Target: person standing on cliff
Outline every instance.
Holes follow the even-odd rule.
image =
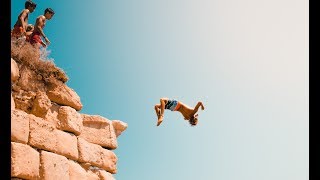
[[[40,48],[41,46],[45,47],[50,44],[50,42],[48,38],[44,33],[43,29],[45,25],[46,21],[51,19],[55,13],[51,8],[46,8],[44,12],[44,15],[41,15],[37,17],[33,32],[30,37],[30,43],[36,47],[36,48]],[[43,37],[46,43],[43,42],[41,38],[42,37]]]
[[[28,18],[30,13],[34,12],[34,9],[35,11],[37,4],[29,0],[25,2],[25,9],[20,13],[16,22],[13,29],[12,29],[11,33],[11,37],[18,38],[16,39],[23,37],[25,35],[27,26],[28,24]]]
[[[173,99],[165,98],[161,98],[160,100],[160,104],[156,104],[155,107],[154,106],[158,119],[157,126],[158,126],[162,123],[163,119],[164,111],[166,109],[168,109],[172,111],[178,111],[183,115],[185,120],[188,120],[191,126],[196,126],[198,122],[198,114],[195,113],[197,113],[200,106],[201,106],[201,109],[204,110],[204,106],[203,106],[202,102],[198,102],[196,106],[193,108],[190,107],[179,101]]]

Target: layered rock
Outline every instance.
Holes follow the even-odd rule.
[[[83,119],[83,131],[80,135],[80,138],[81,137],[87,141],[104,147],[110,149],[115,149],[117,148],[117,144],[115,132],[114,128],[111,121],[107,119],[100,116],[94,115],[95,116],[85,115],[86,114],[82,115]]]
[[[69,106],[73,108],[78,111],[82,109],[82,103],[80,102],[80,98],[75,91],[67,86],[63,83],[58,83],[60,84],[56,85],[49,86],[49,88],[47,92],[47,94],[50,100],[59,104]]]
[[[12,83],[11,106],[11,139],[12,143],[11,164],[11,173],[12,179],[41,179],[45,180],[54,179],[65,179],[76,180],[81,179],[114,180],[113,174],[117,173],[117,163],[118,159],[115,153],[112,151],[118,147],[117,137],[127,128],[127,124],[118,120],[110,120],[98,115],[81,114],[82,104],[79,97],[75,91],[61,82],[55,84],[44,82],[40,75],[35,73],[26,66],[20,65],[12,59],[12,68],[11,77]]]

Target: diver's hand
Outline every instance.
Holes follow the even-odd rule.
[[[205,108],[201,102],[201,109],[204,110]]]

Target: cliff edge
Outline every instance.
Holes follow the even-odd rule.
[[[68,78],[64,72],[51,61],[40,59],[34,57],[40,57],[34,49],[27,44],[23,45],[11,44],[12,48],[11,53],[11,80],[12,84],[11,103],[11,175],[13,179],[70,180],[114,180],[113,174],[117,173],[117,155],[112,151],[118,147],[117,138],[127,128],[127,124],[119,120],[110,120],[104,117],[96,115],[81,114],[79,111],[83,108],[80,98],[76,92],[65,84]]]

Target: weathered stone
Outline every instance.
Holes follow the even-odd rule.
[[[82,116],[74,109],[68,106],[61,106],[59,109],[57,118],[60,120],[60,124],[59,129],[71,132],[77,135],[79,135],[81,132],[83,127],[82,120]]]
[[[83,168],[77,163],[71,160],[68,161],[69,165],[69,179],[72,180],[78,180],[87,179],[87,173],[85,169]]]
[[[111,121],[103,117],[96,115],[88,115],[82,114],[83,120],[83,130],[80,136],[82,138],[89,142],[105,147],[109,149],[116,149],[117,147],[117,141],[113,126]]]
[[[47,94],[50,100],[57,103],[61,105],[69,106],[77,110],[78,111],[82,109],[82,105],[80,99],[80,98],[75,91],[64,84],[62,83],[58,84],[60,85],[54,85],[48,89]]]
[[[17,64],[14,59],[11,58],[11,81],[14,82],[19,79],[19,68]]]
[[[26,144],[28,142],[29,132],[29,115],[23,111],[19,110],[12,110],[11,113],[11,141],[18,142]]]
[[[112,124],[114,128],[116,136],[117,138],[120,134],[121,135],[122,132],[125,131],[128,126],[127,123],[125,123],[119,120],[112,120]]]
[[[18,91],[22,90],[20,86],[17,85],[17,83],[12,83],[11,88],[12,86],[12,91],[20,92]]]
[[[40,170],[40,176],[42,180],[69,180],[69,163],[67,158],[63,156],[52,153],[51,152],[41,151],[40,158],[40,164],[41,162]]]
[[[18,92],[13,92],[13,96],[15,104],[15,108],[18,109],[22,110],[28,113],[30,113],[31,110],[33,105],[33,102],[37,94],[32,91],[27,91],[21,90]]]
[[[18,81],[17,80],[17,85],[21,87],[21,89],[25,90],[26,91],[33,91],[35,92],[39,90],[45,92],[46,90],[46,85],[45,85],[43,80],[39,80],[37,77],[37,74],[32,70],[25,66],[22,66],[20,69],[20,77]]]
[[[99,175],[96,173],[90,170],[88,170],[87,173],[87,179],[90,180],[100,180]]]
[[[55,132],[57,140],[57,144],[54,152],[58,154],[62,155],[68,158],[73,160],[77,160],[78,158],[77,138],[75,135],[65,132],[59,130],[55,130]]]
[[[52,122],[50,123],[54,124],[54,126],[58,128],[60,125],[60,120],[56,117],[58,116],[58,112],[61,106],[58,105],[54,103],[52,103],[52,106],[48,110],[44,118],[47,121]]]
[[[38,179],[39,177],[39,167],[40,163],[39,160],[40,160],[38,151],[27,145],[11,142],[11,176],[26,179]]]
[[[90,143],[79,137],[78,138],[78,145],[79,157],[78,161],[80,162],[89,163],[96,166],[102,166],[103,162],[101,157],[101,153],[100,146],[95,144]]]
[[[38,117],[40,117],[44,118],[48,110],[51,106],[51,102],[46,93],[39,91],[36,93],[36,97],[33,102],[33,106],[31,112],[33,114]]]
[[[103,148],[101,148],[102,158],[103,163],[102,164],[101,168],[113,174],[115,174],[117,171],[116,162],[117,164],[117,158],[114,152],[111,151]]]
[[[12,92],[11,95],[11,110],[15,110],[15,103],[13,97],[12,96]]]
[[[103,170],[99,170],[98,173],[99,171],[99,176],[100,180],[115,180],[115,179],[112,175],[112,174],[108,172]]]
[[[30,127],[29,144],[40,149],[48,150],[49,151],[54,152],[56,147],[57,141],[54,125],[50,122],[44,120],[35,116],[30,114],[31,119],[30,120]]]
[[[92,165],[99,167],[110,172],[111,173],[116,173],[117,169],[116,168],[117,157],[116,156],[112,151],[105,149],[98,145],[90,143],[79,137],[78,138],[78,143],[79,157],[78,161],[80,162],[84,162],[89,163]]]
[[[44,72],[46,64],[39,64],[39,62],[28,64],[16,62],[12,59],[11,78],[12,82],[11,105],[11,141],[13,141],[11,146],[12,175],[11,179],[45,179],[77,179],[92,180],[97,179],[114,180],[113,174],[117,173],[117,158],[114,152],[108,149],[117,149],[117,137],[126,130],[128,125],[122,121],[116,120],[111,121],[106,118],[96,115],[82,115],[77,111],[81,110],[82,106],[80,98],[76,92],[61,81],[56,80],[54,76],[61,72],[51,72],[52,68],[48,66],[48,72]],[[42,66],[39,70],[38,65]]]
[[[82,167],[87,171],[88,169],[89,171],[89,169],[91,165],[91,164],[86,162],[82,162],[78,164],[82,165],[80,166]]]

